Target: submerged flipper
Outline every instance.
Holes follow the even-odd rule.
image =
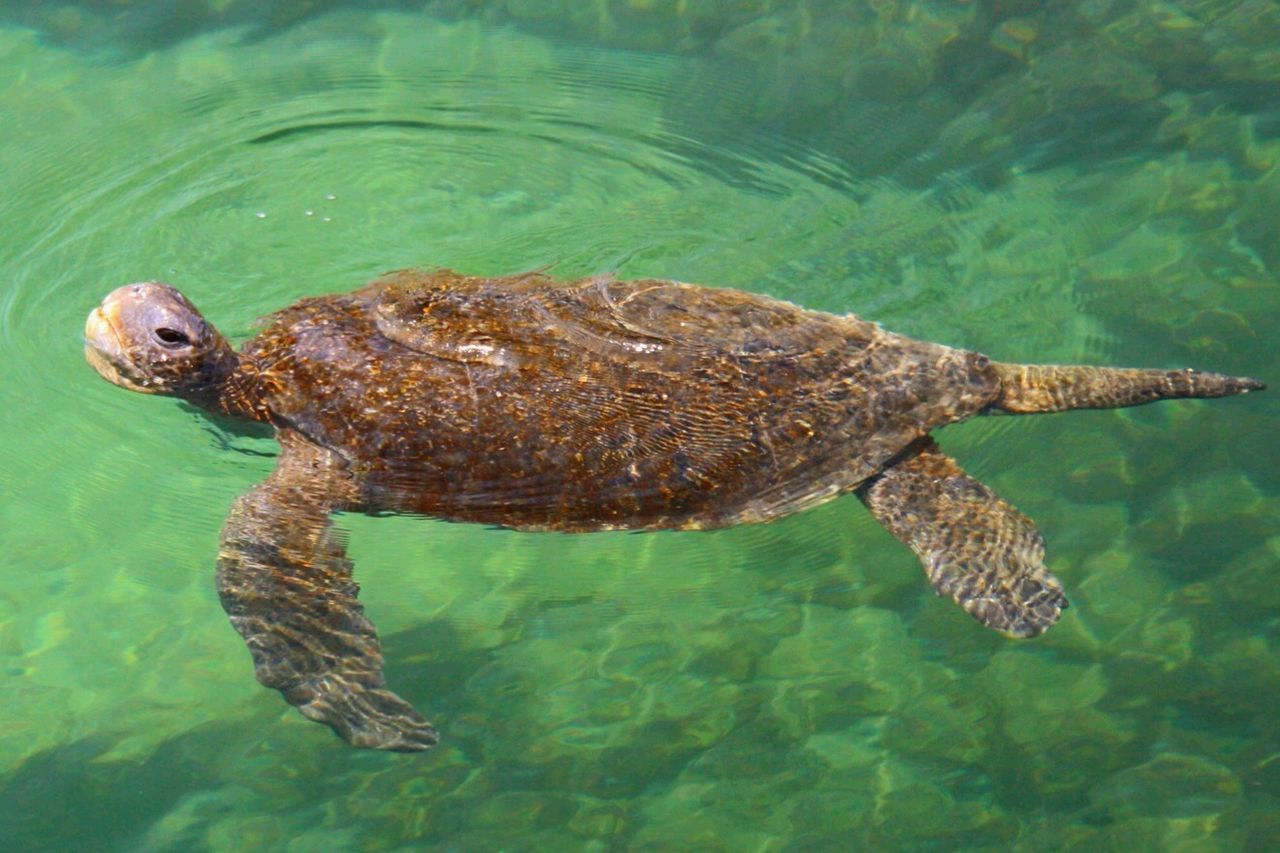
[[[258,681],[278,691],[306,717],[326,724],[354,746],[402,751],[421,751],[438,742],[436,730],[402,698],[385,689],[382,658],[375,627],[364,615],[345,549],[330,522],[330,511],[351,501],[353,490],[335,455],[285,431],[280,437],[283,450],[276,469],[265,481],[235,502],[223,529],[217,572],[218,591],[224,608],[251,651]]]
[[[863,485],[857,492],[877,520],[918,555],[935,590],[952,598],[981,623],[1016,638],[1034,637],[1054,625],[1067,603],[1060,581],[1043,565],[1044,539],[1032,522],[984,485],[970,477],[927,436],[914,442],[895,463]]]

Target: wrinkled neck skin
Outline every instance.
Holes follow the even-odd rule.
[[[270,414],[258,392],[258,385],[251,371],[246,369],[246,361],[225,344],[217,358],[212,360],[198,381],[174,395],[189,403],[216,415],[265,422],[270,421]]]

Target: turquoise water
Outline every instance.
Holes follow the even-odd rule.
[[[914,3],[728,2],[189,3],[0,4],[0,659],[0,848],[72,850],[1141,849],[1280,849],[1280,465],[1276,393],[1121,411],[978,420],[940,433],[942,446],[1039,523],[1074,606],[1044,638],[1018,643],[988,632],[929,590],[918,564],[850,498],[768,525],[708,533],[533,535],[407,518],[343,517],[368,611],[381,630],[391,683],[441,728],[442,745],[417,757],[355,752],[254,683],[248,654],[222,613],[211,581],[219,528],[230,502],[271,470],[272,441],[227,433],[177,404],[108,387],[81,360],[83,316],[118,283],[158,277],[183,288],[229,336],[247,336],[254,318],[305,295],[351,289],[384,270],[422,264],[491,274],[545,267],[565,276],[605,271],[732,285],[878,320],[892,329],[1017,360],[1197,367],[1277,379],[1280,300],[1280,12],[1269,2]]]

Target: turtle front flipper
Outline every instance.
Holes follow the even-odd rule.
[[[935,590],[952,598],[981,623],[1019,639],[1036,636],[1055,624],[1067,603],[1060,581],[1044,566],[1044,539],[1033,522],[982,484],[969,476],[927,436],[911,444],[892,465],[865,483],[857,492],[877,520],[918,555]]]
[[[222,604],[252,654],[256,677],[263,685],[276,689],[308,718],[327,724],[354,746],[402,751],[421,751],[438,742],[436,730],[405,701],[385,688],[382,657],[375,628],[357,599],[358,589],[341,537],[330,522],[330,512],[354,502],[355,489],[338,456],[286,431],[279,436],[283,450],[274,473],[234,504],[222,532],[216,580]]]

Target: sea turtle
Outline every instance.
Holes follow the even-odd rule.
[[[222,604],[251,651],[258,680],[356,746],[415,752],[436,743],[437,733],[417,711],[385,687],[378,637],[361,606],[343,543],[330,524],[334,511],[411,513],[525,530],[704,529],[775,519],[854,491],[886,529],[917,553],[933,586],[984,624],[1014,637],[1036,636],[1054,623],[1067,603],[1060,583],[1043,564],[1044,540],[1031,521],[957,466],[929,437],[931,429],[984,413],[1027,413],[1135,405],[1165,398],[1226,396],[1263,388],[1257,380],[1191,371],[1004,364],[975,352],[909,339],[852,315],[836,316],[747,292],[658,280],[621,281],[607,275],[562,283],[542,274],[486,278],[445,271],[392,273],[352,293],[305,299],[266,318],[262,330],[236,353],[181,292],[157,281],[126,285],[110,293],[85,323],[86,358],[104,378],[131,391],[176,396],[213,413],[266,422],[282,446],[274,473],[233,504],[221,536],[216,578]]]

